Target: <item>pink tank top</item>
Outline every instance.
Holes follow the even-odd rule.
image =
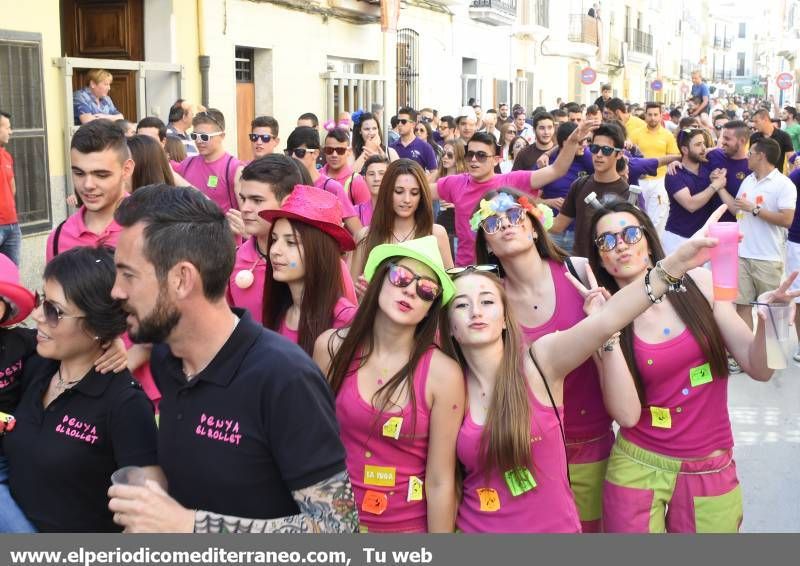
[[[350,325],[356,314],[357,307],[345,297],[340,297],[334,306],[331,324],[331,328],[342,328]],[[290,329],[286,324],[284,316],[279,328],[279,334],[287,338],[297,345],[299,337],[299,331]]]
[[[597,368],[595,362],[589,358],[565,377],[564,388],[565,435],[570,442],[594,439],[609,432],[612,421],[604,406]],[[578,292],[565,276],[566,266],[547,259],[554,284],[556,302],[553,316],[544,324],[537,327],[528,327],[520,325],[527,345],[547,334],[568,329],[584,319],[583,300]]]
[[[704,457],[718,449],[729,449],[733,447],[733,439],[727,404],[727,376],[712,376],[710,368],[697,341],[687,327],[680,335],[663,343],[651,344],[634,337],[635,357],[643,382],[646,406],[642,410],[641,418],[635,427],[621,430],[622,437],[638,446],[666,456],[677,458],[697,458]]]
[[[531,448],[532,464],[529,468],[536,486],[515,496],[503,473],[493,470],[487,480],[480,453],[480,444],[484,426],[474,423],[468,410],[458,435],[457,455],[465,470],[462,500],[458,510],[457,528],[463,532],[478,533],[572,533],[581,532],[580,520],[568,480],[565,450],[558,423],[552,407],[540,404],[528,388],[528,397],[531,410]]]
[[[425,399],[425,391],[431,359],[436,348],[432,346],[421,358],[415,369],[413,378],[416,403],[416,424],[410,400],[400,412],[381,413],[360,395],[358,388],[358,360],[353,362],[336,400],[336,412],[342,441],[347,452],[347,466],[354,492],[360,523],[370,532],[427,532],[427,508],[424,485],[427,458],[430,411]]]

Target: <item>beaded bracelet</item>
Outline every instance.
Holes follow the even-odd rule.
[[[613,351],[615,345],[619,343],[621,333],[618,331],[612,335],[603,345],[602,350],[606,352],[610,352]]]
[[[662,298],[660,297],[657,298],[653,293],[652,287],[650,281],[650,275],[653,269],[654,268],[648,268],[646,272],[645,279],[645,286],[646,292],[649,298],[653,304],[657,304],[662,302]]]

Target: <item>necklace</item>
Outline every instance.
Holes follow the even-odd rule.
[[[393,229],[392,234],[395,239],[398,243],[405,242],[411,235],[415,231],[416,225],[414,225],[410,231],[403,237],[402,238],[398,237],[394,231]]]
[[[257,252],[260,257],[256,260],[250,269],[243,269],[237,272],[234,279],[236,286],[241,289],[247,289],[251,287],[254,281],[254,271],[262,260],[267,264],[267,257],[260,249],[257,241],[254,241],[254,246]]]
[[[65,391],[65,390],[69,389],[76,384],[81,380],[80,378],[72,381],[64,381],[61,374],[60,367],[57,370],[57,386],[61,392]]]

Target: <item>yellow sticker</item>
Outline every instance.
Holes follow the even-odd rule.
[[[672,425],[670,410],[667,408],[663,408],[651,406],[650,409],[651,414],[652,426],[658,428],[670,429]]]
[[[500,501],[499,496],[496,490],[491,488],[480,488],[476,490],[480,500],[480,510],[486,512],[497,512],[500,508]]]
[[[409,477],[408,493],[407,496],[407,501],[421,501],[423,498],[423,481],[419,478],[413,475]]]
[[[403,417],[394,416],[388,419],[384,424],[382,428],[382,432],[383,436],[392,438],[396,440],[399,439],[401,429],[403,422]]]
[[[690,369],[690,382],[693,387],[712,382],[713,378],[709,362],[704,364]]]
[[[387,487],[395,487],[396,467],[385,467],[369,465],[365,465],[364,472],[364,484],[369,485]]]

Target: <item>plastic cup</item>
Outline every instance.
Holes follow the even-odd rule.
[[[792,330],[790,326],[792,309],[790,304],[772,303],[758,307],[766,310],[765,332],[766,340],[767,366],[771,369],[787,369],[793,346],[791,335]]]
[[[708,232],[710,237],[716,238],[720,241],[716,246],[710,249],[710,254],[714,299],[720,301],[734,301],[738,294],[738,253],[739,231],[738,224],[733,222],[718,222],[710,225]]]
[[[122,485],[145,486],[146,476],[143,469],[137,466],[126,466],[115,471],[111,476],[111,482],[115,485]]]

